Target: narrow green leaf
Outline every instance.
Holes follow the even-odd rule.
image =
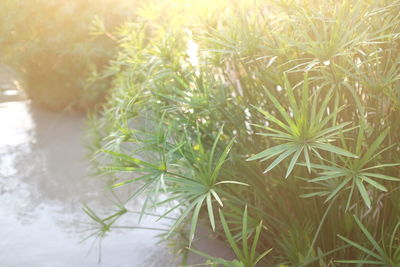
[[[290,128],[291,129],[295,127],[295,124],[293,120],[288,113],[280,103],[273,95],[268,89],[264,88],[264,92],[266,93],[268,97],[272,102],[281,115],[286,121]]]
[[[386,137],[387,134],[389,130],[389,128],[386,128],[385,130],[381,132],[381,133],[369,147],[368,145],[368,149],[367,151],[361,159],[360,161],[360,165],[362,166],[367,163],[374,154]]]
[[[374,177],[380,179],[391,181],[400,181],[400,178],[395,177],[381,174],[365,172],[361,172],[363,173],[360,173],[360,175]]]
[[[265,173],[271,170],[272,169],[282,161],[288,157],[296,151],[297,149],[296,147],[292,147],[290,148],[289,148],[280,155],[268,166],[264,172]]]
[[[218,182],[214,185],[223,184],[234,184],[246,186],[250,186],[248,184],[236,181],[220,181],[222,182]]]
[[[216,137],[212,146],[211,152],[210,153],[209,163],[208,165],[210,175],[212,172],[213,159],[215,152],[216,147],[221,135],[223,130],[223,126],[222,126],[218,133],[217,137]]]
[[[254,266],[261,260],[271,252],[273,248],[271,248],[267,250],[258,256],[256,260],[254,262]]]
[[[297,150],[293,156],[288,167],[285,177],[286,179],[289,176],[293,169],[301,153],[304,148],[304,146],[299,146],[297,149]]]
[[[304,156],[306,163],[307,168],[309,173],[311,173],[311,164],[309,155],[308,150],[308,146],[305,146],[304,150],[303,150],[304,152]]]
[[[353,178],[350,177],[345,178],[342,182],[342,183],[338,184],[340,185],[336,187],[330,194],[327,198],[326,197],[325,203],[329,201],[334,197],[335,197],[338,192]]]
[[[370,170],[375,169],[389,167],[400,166],[400,163],[390,163],[388,164],[381,164],[374,166],[366,168],[363,168],[362,171]]]
[[[206,195],[202,195],[204,196],[201,196],[194,201],[196,204],[192,218],[190,233],[189,238],[189,248],[194,238],[195,233],[197,226],[198,219],[200,211],[201,208],[205,198],[208,196]]]
[[[235,254],[238,259],[242,259],[244,258],[232,235],[229,229],[229,227],[224,216],[224,215],[220,208],[219,211],[220,217],[222,225],[222,226],[224,230],[226,238],[229,243]]]
[[[342,239],[342,240],[356,248],[377,259],[382,261],[383,260],[379,255],[364,247],[344,237],[340,235],[337,236]]]
[[[344,176],[346,174],[341,173],[338,173],[330,175],[325,175],[314,178],[308,181],[311,182],[317,182],[324,181],[337,178]]]
[[[246,205],[244,210],[242,224],[242,229],[241,233],[242,237],[242,250],[244,254],[244,257],[248,259],[249,258],[248,243],[248,218],[247,205]]]
[[[330,193],[326,191],[320,191],[318,192],[314,192],[300,195],[301,198],[307,198],[317,196],[324,196]]]
[[[379,190],[386,192],[388,191],[386,187],[385,187],[379,183],[365,176],[358,176],[365,181]]]
[[[212,194],[221,207],[223,207],[223,203],[218,195],[215,191],[214,189],[210,189],[211,194]]]
[[[206,200],[208,212],[209,217],[213,232],[214,230],[215,232],[215,223],[213,209],[211,198],[211,193],[208,193],[207,196]]]
[[[175,222],[171,227],[169,231],[166,236],[166,238],[168,238],[179,224],[183,221],[183,219],[187,217],[188,215],[196,205],[199,202],[193,201],[189,206],[184,209],[184,211]],[[183,205],[181,204],[179,204],[177,205],[164,214],[165,215],[169,214],[172,210],[177,208],[178,207]]]
[[[271,147],[249,158],[245,161],[251,161],[256,160],[262,158],[265,160],[275,156],[279,154],[283,153],[283,151],[287,149],[289,145],[295,144],[293,143],[284,143],[286,144],[282,144]]]
[[[364,201],[368,208],[371,208],[371,201],[369,197],[368,193],[364,185],[360,180],[361,179],[356,178],[356,185]]]
[[[211,177],[212,184],[215,184],[218,175],[220,170],[226,159],[233,145],[235,138],[233,138],[224,150],[220,157],[219,158],[213,171]]]
[[[261,231],[262,225],[262,219],[258,225],[257,224],[255,235],[253,239],[253,242],[251,247],[250,258],[251,262],[253,262],[255,255],[257,246]]]
[[[309,97],[309,91],[308,80],[308,76],[307,72],[304,73],[303,82],[302,92],[301,105],[301,112],[303,116],[308,116]]]
[[[290,133],[291,131],[290,127],[288,126],[283,122],[278,119],[274,116],[268,112],[260,108],[254,106],[252,106],[258,110],[256,111],[258,111],[265,116],[267,120],[269,120],[274,123],[278,126]]]
[[[146,175],[145,175],[131,179],[129,179],[125,181],[118,183],[112,185],[111,188],[115,188],[118,187],[131,183],[143,180],[146,180],[152,177],[154,177],[154,175],[152,174],[148,174]]]
[[[101,150],[104,152],[113,155],[117,157],[125,160],[129,162],[137,164],[143,166],[153,169],[159,169],[159,166],[146,162],[137,158],[133,157],[120,153],[108,150]]]
[[[353,215],[354,218],[357,224],[369,241],[378,252],[380,255],[382,260],[383,259],[384,259],[385,252],[384,251],[379,245],[377,241],[375,240],[371,234],[357,217],[358,216]]]
[[[318,148],[329,152],[345,156],[350,157],[357,158],[358,156],[343,149],[330,144],[314,143],[316,144],[312,144],[312,147]]]

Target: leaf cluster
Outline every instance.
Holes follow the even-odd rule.
[[[143,194],[148,201],[143,210],[154,207],[167,209],[158,217],[169,216],[175,218],[164,236],[169,239],[177,230],[186,229],[188,236],[188,246],[192,245],[198,224],[204,218],[218,237],[228,241],[238,259],[231,262],[207,256],[210,264],[232,266],[293,266],[358,266],[398,264],[398,247],[395,236],[398,226],[399,199],[400,127],[397,121],[399,114],[400,1],[355,1],[271,0],[267,1],[222,1],[208,7],[206,14],[201,13],[197,1],[188,1],[185,6],[177,0],[173,6],[150,2],[139,10],[137,21],[122,25],[117,37],[121,41],[118,53],[105,73],[114,79],[110,96],[96,120],[97,146],[93,158],[104,172],[112,176],[114,187],[135,183],[138,189],[131,197]]]

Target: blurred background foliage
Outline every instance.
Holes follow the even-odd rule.
[[[133,11],[137,5],[137,1],[83,0],[64,1],[60,0],[34,0],[30,1],[18,0],[3,0],[0,5],[0,61],[11,66],[21,74],[27,95],[40,105],[53,110],[61,110],[66,108],[79,109],[86,109],[102,99],[109,83],[106,78],[99,82],[99,73],[112,57],[118,43],[106,36],[96,36],[90,33],[94,21],[101,21],[105,29],[112,29],[129,18],[133,20]]]

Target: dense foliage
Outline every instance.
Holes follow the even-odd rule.
[[[136,22],[124,24],[114,37],[121,41],[118,54],[106,74],[113,77],[111,94],[103,110],[93,118],[92,139],[95,148],[94,159],[101,172],[112,176],[111,187],[117,188],[134,182],[137,189],[130,198],[120,203],[118,213],[101,220],[87,207],[87,212],[100,223],[99,234],[112,228],[114,222],[127,211],[127,202],[141,194],[146,196],[142,214],[160,205],[167,210],[158,217],[172,219],[170,229],[163,237],[170,239],[183,231],[187,237],[186,246],[190,246],[200,219],[205,219],[218,236],[230,244],[238,259],[230,262],[210,257],[211,262],[228,266],[255,266],[257,262],[262,266],[400,266],[400,242],[398,238],[400,206],[400,128],[400,1],[321,1],[305,0],[271,1],[215,1],[210,5],[187,1],[149,3],[141,8]]]
[[[116,42],[105,36],[97,37],[90,35],[93,20],[101,18],[105,26],[111,29],[128,17],[132,17],[132,11],[135,7],[135,1],[122,1],[118,2],[106,0],[93,1],[89,0],[74,0],[70,1],[54,0],[2,0],[0,4],[0,59],[12,66],[22,74],[28,95],[37,102],[51,109],[63,109],[67,107],[80,108],[86,108],[96,102],[101,98],[109,84],[106,79],[98,82],[98,73],[111,58],[115,52]]]

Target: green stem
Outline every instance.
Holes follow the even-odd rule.
[[[305,259],[306,259],[305,261],[307,262],[312,250],[314,246],[318,236],[327,216],[337,197],[337,195],[330,203],[323,216],[315,234],[312,242],[308,251],[307,255]]]
[[[185,179],[189,179],[191,178],[185,177],[185,176],[174,173],[167,171],[165,173],[170,175],[173,176],[179,177]]]

